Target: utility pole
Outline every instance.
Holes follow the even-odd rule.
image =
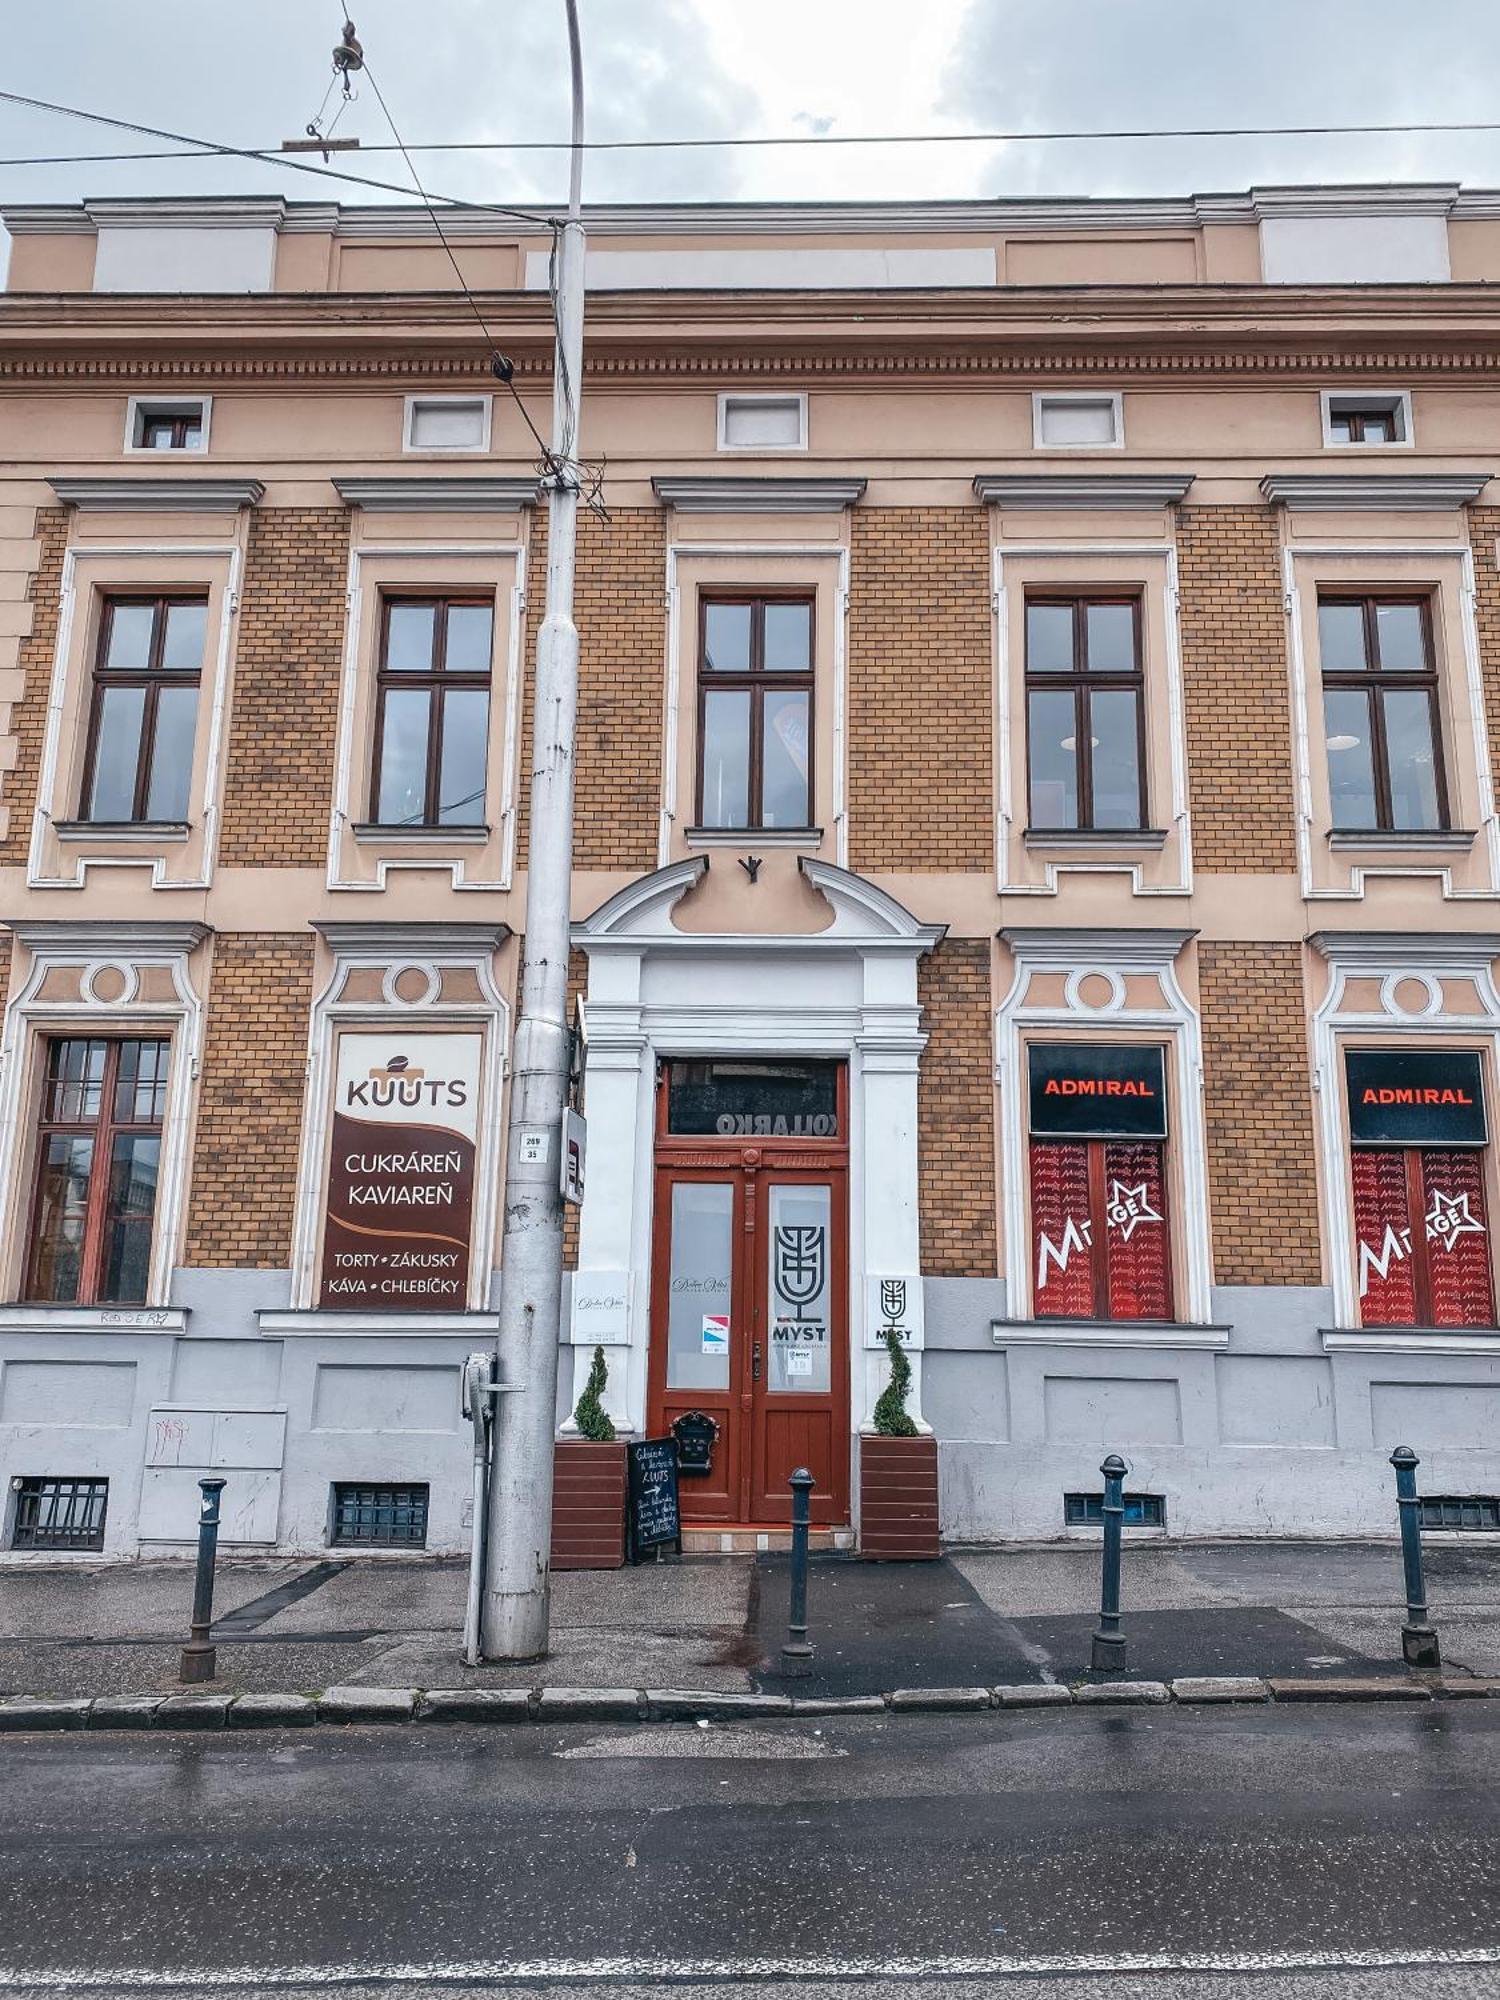
[[[581,218],[583,78],[576,0],[565,0],[570,54],[572,117],[569,204],[557,248],[556,315],[546,614],[537,645],[525,935],[511,1080],[497,1357],[499,1381],[514,1392],[497,1396],[488,1518],[488,1570],[481,1629],[482,1654],[491,1659],[526,1660],[544,1656],[548,1645],[550,1527],[563,1246],[560,1150],[570,1069],[566,997],[569,956],[574,762],[579,643],[573,612],[579,480],[576,461],[581,397],[585,238]]]

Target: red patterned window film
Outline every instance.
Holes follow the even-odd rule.
[[[1161,1143],[1123,1140],[1063,1142],[1037,1140],[1031,1146],[1034,1309],[1038,1317],[1060,1316],[1105,1319],[1170,1319],[1172,1306],[1163,1152]]]
[[[1405,1148],[1358,1148],[1352,1155],[1357,1268],[1362,1324],[1461,1327],[1494,1325],[1495,1311],[1483,1173],[1483,1152],[1479,1149]]]

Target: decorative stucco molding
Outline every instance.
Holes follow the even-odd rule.
[[[536,478],[482,477],[448,477],[440,476],[334,478],[332,482],[343,501],[371,512],[396,512],[514,511],[536,505],[540,493]]]
[[[48,481],[60,502],[80,509],[217,512],[257,505],[266,491],[262,482],[253,478],[127,477],[113,478],[52,478]]]
[[[977,474],[972,482],[975,494],[983,503],[1013,509],[1073,510],[1078,509],[1154,509],[1181,502],[1194,478],[1193,472],[1105,473]]]
[[[651,482],[659,501],[681,512],[746,513],[836,513],[857,503],[868,486],[865,478],[657,476]]]
[[[1477,501],[1493,475],[1489,473],[1435,473],[1311,474],[1272,472],[1261,480],[1260,489],[1268,501],[1298,511],[1389,510],[1449,510]]]

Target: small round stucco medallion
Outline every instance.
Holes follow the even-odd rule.
[[[1442,1012],[1444,999],[1441,983],[1433,975],[1424,972],[1390,973],[1382,983],[1381,1000],[1385,1011],[1410,1019],[1429,1018]]]
[[[1065,987],[1065,1000],[1070,1009],[1091,1014],[1114,1013],[1124,1006],[1126,995],[1125,982],[1120,973],[1113,969],[1093,968],[1074,971],[1068,977]]]
[[[441,988],[441,976],[437,966],[423,962],[405,962],[389,968],[382,981],[383,997],[388,1005],[413,1008],[429,1005],[437,999]]]
[[[134,998],[138,988],[138,973],[133,965],[116,961],[97,961],[85,966],[80,976],[80,993],[86,1003],[97,1006],[113,1006],[127,1003]]]

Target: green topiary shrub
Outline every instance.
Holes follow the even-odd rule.
[[[613,1442],[616,1436],[615,1428],[603,1404],[602,1398],[607,1380],[607,1367],[603,1347],[596,1346],[588,1380],[574,1410],[574,1420],[579,1437],[592,1441]]]
[[[918,1426],[906,1409],[906,1399],[911,1383],[911,1365],[896,1329],[892,1327],[886,1330],[884,1338],[891,1362],[890,1380],[875,1403],[874,1426],[879,1436],[908,1437],[919,1435]]]

